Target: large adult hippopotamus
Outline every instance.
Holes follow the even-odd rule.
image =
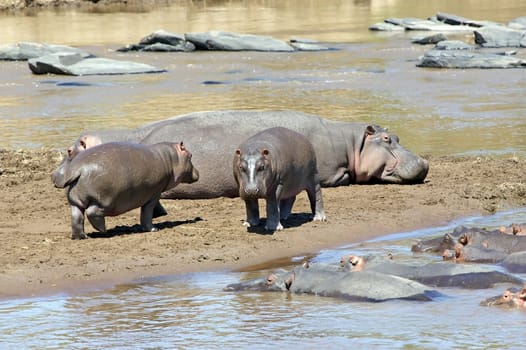
[[[135,130],[125,131],[87,132],[80,136],[90,144],[98,144],[118,140],[133,141],[148,144],[183,140],[192,150],[194,155],[193,162],[200,171],[200,182],[190,185],[181,185],[168,192],[163,193],[162,198],[180,199],[185,198],[190,199],[224,197],[235,197],[239,195],[237,185],[232,174],[231,159],[238,145],[249,137],[265,129],[280,126],[294,130],[306,136],[312,143],[316,153],[317,163],[322,187],[331,187],[347,185],[354,183],[381,182],[403,184],[423,182],[428,172],[428,162],[400,145],[398,137],[383,128],[362,123],[331,121],[317,116],[295,111],[240,111],[221,111],[197,112],[157,122]],[[83,148],[79,139],[72,147],[72,153],[76,153]],[[68,156],[55,172],[62,172],[68,161]]]
[[[429,301],[442,294],[420,283],[400,277],[373,271],[365,271],[353,272],[336,269],[333,265],[323,264],[304,264],[289,271],[282,271],[264,277],[227,285],[223,290],[228,291],[244,291],[248,290],[259,291],[286,291],[297,294],[309,294],[328,297],[338,297],[353,301],[370,301],[377,302],[398,299]]]

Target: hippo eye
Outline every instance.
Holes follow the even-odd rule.
[[[259,165],[258,170],[259,171],[263,171],[265,167],[264,164],[260,164],[262,165]]]
[[[389,135],[383,135],[382,137],[382,141],[389,143],[391,143],[391,137],[390,139]]]

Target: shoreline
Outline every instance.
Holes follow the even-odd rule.
[[[117,217],[107,218],[108,233],[98,233],[86,222],[86,231],[92,238],[79,241],[71,240],[70,214],[64,190],[54,188],[50,180],[50,173],[59,163],[56,150],[0,150],[0,193],[4,199],[0,204],[0,209],[4,214],[0,222],[0,243],[5,248],[0,260],[0,299],[17,299],[67,293],[72,294],[160,276],[210,271],[244,271],[267,267],[295,256],[310,256],[320,251],[396,233],[445,225],[456,219],[526,207],[526,162],[523,158],[441,157],[428,156],[430,171],[425,183],[413,185],[356,185],[322,189],[328,220],[324,223],[308,221],[309,206],[306,194],[300,194],[284,230],[270,234],[248,233],[241,223],[245,214],[244,203],[238,198],[221,198],[205,200],[163,200],[168,215],[154,220],[161,230],[142,234],[138,229],[139,213],[137,209]]]

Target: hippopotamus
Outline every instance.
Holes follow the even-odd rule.
[[[456,243],[453,250],[447,249],[444,251],[442,256],[444,261],[453,260],[457,262],[466,262],[489,263],[496,263],[500,262],[505,259],[508,254],[504,252],[497,250],[488,248],[483,245],[475,245],[473,244],[464,246],[462,243]]]
[[[309,294],[327,297],[336,297],[354,301],[370,301],[377,302],[398,299],[429,301],[442,294],[420,283],[403,278],[374,271],[366,271],[352,272],[337,270],[333,265],[323,264],[304,264],[296,267],[289,271],[281,271],[264,277],[227,285],[223,290],[228,291],[244,291],[248,290],[259,291],[286,291],[297,294]]]
[[[480,306],[494,306],[510,308],[526,309],[526,287],[522,288],[523,289],[511,288],[507,289],[500,295],[486,299],[480,302]]]
[[[190,145],[195,155],[193,162],[200,171],[201,177],[198,183],[190,185],[182,185],[162,194],[161,198],[178,199],[201,199],[221,197],[239,197],[239,190],[232,173],[231,163],[232,155],[241,143],[250,136],[269,128],[279,126],[288,128],[300,133],[308,138],[315,150],[321,187],[332,187],[349,185],[353,183],[377,182],[403,184],[421,183],[427,175],[429,166],[426,160],[412,153],[401,145],[398,136],[381,127],[363,123],[332,121],[313,115],[295,111],[212,111],[193,113],[149,124],[144,131],[140,128],[126,133],[119,132],[114,135],[120,139],[148,144],[184,139],[186,144]],[[87,132],[82,135],[99,144],[111,141],[111,132],[105,132],[102,136],[97,132]],[[67,167],[67,159],[55,172],[62,172],[61,168]]]
[[[106,232],[105,221],[105,216],[116,216],[133,209],[141,207],[140,223],[143,231],[156,231],[157,229],[152,225],[153,209],[158,202],[162,192],[181,183],[192,183],[198,180],[199,174],[191,161],[192,156],[182,143],[162,143],[151,145],[121,142],[113,142],[94,147],[81,152],[73,159],[65,170],[64,176],[53,178],[55,185],[60,188],[69,187],[67,194],[68,201],[71,207],[72,239],[83,239],[88,237],[84,231],[84,213],[95,229],[102,232]]]
[[[509,254],[522,251],[526,251],[526,236],[522,235],[518,235],[502,234],[500,230],[489,231],[479,230],[471,230],[461,234],[458,240],[458,242],[465,246],[470,245],[481,245],[487,248]]]
[[[236,151],[233,160],[233,171],[235,180],[239,187],[239,195],[245,203],[247,218],[244,225],[248,227],[259,225],[260,221],[258,199],[265,199],[267,216],[265,229],[271,231],[284,229],[280,220],[286,220],[290,213],[297,194],[306,189],[314,221],[326,221],[316,162],[316,155],[312,145],[306,137],[299,133],[282,127],[276,127],[267,129],[252,136],[242,143]]]
[[[451,233],[447,233],[442,237],[435,237],[419,241],[412,245],[412,252],[426,252],[442,254],[448,249],[450,254],[454,250],[457,243],[464,245],[480,245],[490,249],[508,253],[516,252],[526,250],[526,236],[520,234],[521,226],[515,224],[510,225],[510,226],[492,230],[478,227],[473,227],[469,228],[464,226],[458,226]]]
[[[520,252],[512,253],[506,256],[502,261],[502,265],[509,271],[515,273],[526,273],[526,251],[524,251]]]
[[[375,259],[367,260],[359,256],[351,255],[340,260],[343,267],[349,261],[351,271],[374,271],[401,277],[416,281],[426,285],[437,287],[457,287],[469,289],[475,289],[490,288],[499,283],[521,284],[525,282],[522,279],[484,266],[465,264],[454,264],[442,262],[435,262],[422,265],[411,265],[402,263],[398,263],[390,259]]]

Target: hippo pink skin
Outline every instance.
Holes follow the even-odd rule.
[[[102,232],[106,232],[105,221],[105,216],[116,216],[141,206],[141,226],[146,231],[153,231],[157,229],[152,225],[153,209],[165,189],[177,186],[180,183],[192,183],[198,180],[199,174],[191,162],[192,154],[184,148],[183,143],[161,143],[149,146],[133,143],[118,142],[103,144],[83,151],[76,156],[65,170],[63,187],[69,187],[67,195],[71,207],[72,239],[83,239],[87,237],[84,231],[84,213],[95,229]]]
[[[194,153],[193,163],[200,171],[200,181],[191,185],[183,184],[163,193],[161,198],[170,199],[205,199],[221,197],[239,197],[238,187],[232,175],[231,158],[236,149],[248,137],[266,129],[279,126],[294,130],[307,137],[312,144],[316,152],[318,170],[322,187],[346,186],[355,183],[377,182],[402,184],[421,183],[428,173],[428,162],[406,149],[400,144],[397,136],[380,127],[362,123],[333,121],[297,111],[228,111],[218,111],[198,112],[159,121],[127,132],[110,131],[104,132],[91,132],[82,134],[100,138],[103,143],[122,140],[151,144],[162,142],[173,142],[184,139],[186,143],[191,145]]]
[[[305,189],[307,192],[314,220],[325,221],[326,217],[324,211],[320,184],[316,164],[316,157],[314,149],[306,137],[294,131],[280,127],[265,130],[251,137],[241,144],[235,153],[233,164],[234,177],[239,187],[239,196],[245,201],[247,218],[245,225],[249,227],[259,225],[259,214],[258,199],[266,199],[267,219],[265,229],[272,231],[284,229],[280,220],[285,220],[290,214],[296,195]]]

